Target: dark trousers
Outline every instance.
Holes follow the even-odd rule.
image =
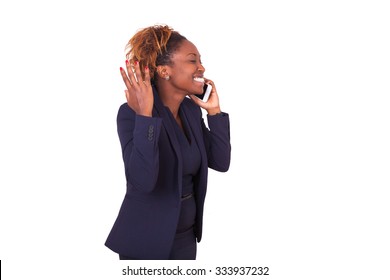
[[[168,260],[195,260],[196,258],[197,245],[194,229],[192,228],[184,232],[176,234],[172,249]],[[126,257],[128,256],[119,255],[120,260],[135,260],[134,258]]]
[[[170,255],[169,259],[172,260],[195,260],[196,258],[197,245],[194,230],[193,228],[190,229],[182,233],[178,233],[176,234],[172,249]]]

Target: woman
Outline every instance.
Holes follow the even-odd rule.
[[[203,76],[205,69],[201,62],[200,55],[194,44],[168,26],[155,25],[138,31],[129,41],[126,65],[126,70],[119,68],[127,90],[125,90],[127,102],[120,107],[117,118],[118,133],[121,145],[127,183],[127,191],[117,218],[105,244],[109,248],[119,254],[120,259],[196,259],[196,241],[201,242],[203,210],[206,191],[208,167],[223,172],[228,170],[230,163],[230,138],[228,114],[221,112],[218,96],[214,83]],[[193,95],[203,93],[204,82],[213,86],[208,102],[204,102]],[[205,125],[200,107],[208,112],[208,129]]]

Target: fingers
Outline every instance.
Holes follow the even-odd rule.
[[[205,78],[205,81],[206,83],[211,85],[212,87],[212,91],[211,89],[209,100],[212,99],[212,100],[216,100],[218,103],[218,96],[216,87],[213,81],[209,79]]]
[[[145,76],[144,81],[143,81],[146,86],[151,86],[151,82],[150,73],[148,66],[147,67],[146,65],[144,70]]]
[[[126,96],[128,106],[133,109],[136,113],[139,111],[139,106],[136,94],[134,94],[135,87],[133,86],[137,84],[134,77],[134,73],[132,67],[128,61],[126,59],[126,64],[127,74],[126,72],[123,68],[119,68],[121,69],[121,74],[126,86],[125,94]]]
[[[140,62],[136,61],[134,63],[134,74],[136,74],[132,76],[135,76],[135,80],[137,84],[142,85],[142,75],[140,69],[139,63]]]
[[[129,79],[131,81],[131,85],[133,85],[133,86],[137,84],[138,82],[138,81],[135,76],[135,74],[134,76],[135,70],[128,60],[126,60],[126,66]],[[137,62],[134,63],[137,64]]]
[[[131,88],[131,83],[127,75],[125,70],[121,67],[120,68],[120,72],[123,80],[125,84],[127,89],[130,90]]]
[[[194,95],[189,95],[193,102],[199,106],[200,107],[208,111],[208,113],[211,113],[220,111],[219,107],[219,100],[216,88],[214,83],[212,80],[205,78],[205,83],[209,84],[213,87],[212,88],[209,99],[205,102],[202,101]]]
[[[215,85],[213,81],[209,79],[205,78],[205,81],[206,83],[211,85],[212,87],[212,92],[215,91],[216,91]]]
[[[145,114],[146,111],[150,115],[151,109],[153,105],[153,95],[151,86],[150,73],[149,68],[146,66],[143,74],[140,68],[140,65],[138,61],[134,61],[134,63],[130,63],[127,59],[126,61],[126,70],[121,67],[120,70],[122,78],[126,86],[125,94],[129,107],[133,109],[137,114]],[[144,78],[141,77],[144,76]]]
[[[143,74],[141,71],[140,65],[138,61],[134,61],[134,64],[130,64],[126,59],[126,64],[128,75],[128,79],[131,85],[136,87],[139,86],[143,87],[144,86],[149,86],[151,85],[150,76],[150,72],[148,66],[146,66]]]

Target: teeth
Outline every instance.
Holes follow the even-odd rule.
[[[203,82],[203,84],[205,80],[204,79],[204,78],[199,77],[195,77],[194,80],[198,82]]]

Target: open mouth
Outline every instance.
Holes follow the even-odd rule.
[[[204,83],[205,81],[203,77],[194,77],[193,80],[197,82]]]

